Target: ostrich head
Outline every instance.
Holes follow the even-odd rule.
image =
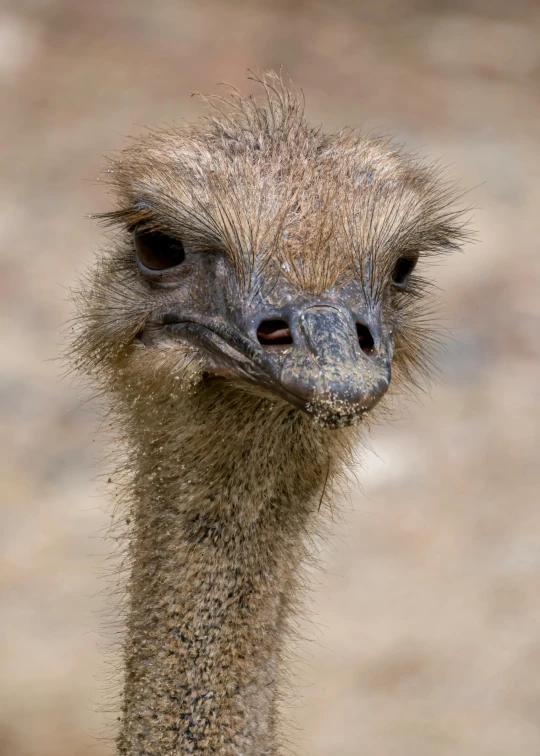
[[[108,174],[118,199],[117,210],[102,217],[119,228],[111,250],[102,255],[91,285],[83,287],[81,296],[84,327],[78,346],[82,362],[116,385],[135,387],[130,402],[151,386],[152,396],[214,390],[217,386],[239,397],[255,394],[310,417],[315,424],[331,428],[355,424],[385,396],[391,379],[415,381],[415,370],[424,368],[430,340],[426,319],[424,267],[427,257],[455,249],[463,236],[458,213],[451,209],[453,190],[440,181],[435,169],[403,154],[384,140],[363,136],[349,129],[329,136],[305,123],[302,101],[271,74],[259,80],[264,94],[260,102],[233,92],[229,99],[209,98],[214,112],[195,125],[153,131],[132,143],[112,164]]]

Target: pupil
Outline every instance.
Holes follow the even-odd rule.
[[[406,283],[416,264],[416,260],[408,258],[401,258],[397,263],[394,269],[392,279],[394,284],[401,285]]]
[[[139,259],[143,266],[151,270],[165,270],[176,266],[183,262],[185,258],[185,253],[183,245],[181,241],[160,232],[149,232],[147,233],[135,234],[135,248]]]

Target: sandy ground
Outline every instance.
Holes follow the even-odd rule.
[[[471,192],[478,242],[436,271],[443,313],[452,336],[441,364],[442,378],[421,403],[408,406],[394,422],[375,430],[360,481],[342,507],[344,522],[336,524],[312,598],[315,618],[294,674],[302,700],[292,712],[291,749],[312,756],[499,756],[540,754],[540,366],[540,138],[540,6],[537,2],[393,0],[374,2],[248,2],[5,0],[0,4],[0,61],[2,170],[0,180],[0,293],[3,316],[0,388],[0,756],[103,756],[103,681],[106,677],[99,626],[104,607],[102,578],[108,505],[99,480],[103,444],[85,394],[64,378],[57,359],[70,309],[66,290],[98,246],[101,232],[84,214],[108,207],[98,180],[103,154],[119,149],[125,136],[147,125],[191,118],[203,108],[189,96],[193,90],[211,91],[224,79],[244,87],[246,68],[283,67],[305,91],[309,116],[329,129],[357,123],[392,134],[420,153],[440,157]]]

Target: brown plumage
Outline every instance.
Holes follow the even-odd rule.
[[[358,437],[361,419],[373,410],[388,407],[388,396],[413,385],[429,363],[432,341],[424,275],[429,257],[456,249],[465,237],[453,188],[442,181],[436,169],[407,156],[386,141],[347,130],[330,136],[306,124],[302,101],[273,73],[259,79],[263,94],[259,102],[233,91],[228,100],[208,98],[215,111],[195,125],[152,131],[129,146],[110,166],[109,175],[117,197],[117,209],[103,217],[120,230],[79,289],[75,364],[96,383],[106,398],[123,459],[127,554],[130,570],[124,651],[125,677],[118,753],[133,756],[183,755],[266,756],[279,753],[276,710],[282,648],[310,538],[326,508],[326,501]]]

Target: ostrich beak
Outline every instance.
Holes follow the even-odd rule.
[[[360,319],[347,308],[339,304],[324,302],[288,308],[280,313],[280,319],[266,320],[259,315],[254,316],[240,328],[221,318],[185,317],[170,312],[162,321],[179,339],[187,339],[211,355],[214,366],[211,373],[232,379],[238,379],[261,386],[312,416],[315,421],[328,427],[337,427],[353,424],[376,405],[386,392],[390,383],[393,346],[383,339],[377,327],[365,325],[367,318]]]
[[[293,346],[283,358],[279,384],[287,391],[300,398],[302,408],[326,425],[349,425],[374,407],[387,391],[391,378],[390,360],[379,336],[373,338],[372,329],[355,323],[351,314],[339,306],[315,304],[301,310],[294,320],[293,337]]]

